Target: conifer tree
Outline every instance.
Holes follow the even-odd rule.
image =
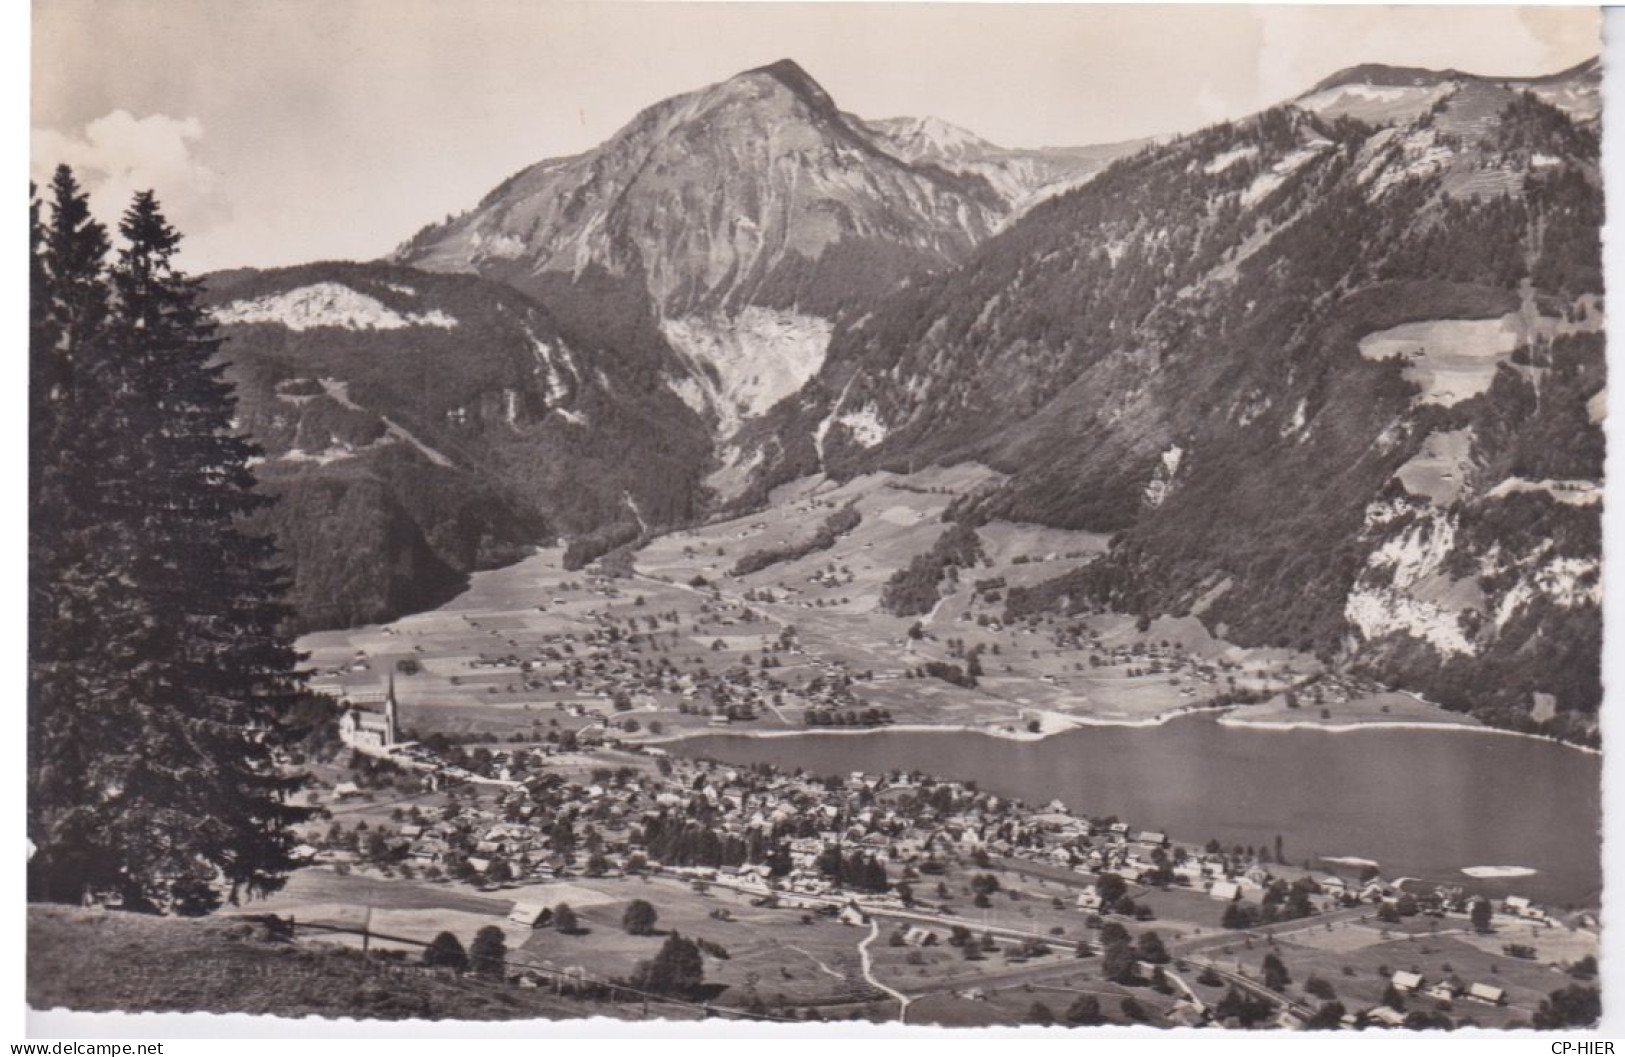
[[[35,511],[34,581],[38,586],[30,688],[36,691],[38,723],[31,725],[31,834],[39,850],[31,875],[36,898],[72,899],[94,889],[117,891],[128,903],[204,907],[224,888],[232,898],[274,890],[292,865],[290,825],[309,813],[286,802],[302,778],[281,773],[275,756],[285,737],[280,718],[302,689],[292,641],[282,630],[286,581],[269,540],[244,533],[240,520],[269,501],[255,493],[249,462],[256,450],[233,429],[234,397],[215,358],[220,342],[200,298],[201,286],[174,267],[179,240],[149,191],[138,194],[119,227],[125,246],[104,277],[105,236],[93,224],[69,172],[59,170],[53,224],[38,244],[42,275],[35,313],[57,328],[40,428],[59,424],[44,446]]]
[[[30,653],[28,700],[29,835],[36,848],[30,862],[28,891],[32,898],[75,899],[104,863],[93,844],[95,791],[90,773],[97,746],[109,736],[108,718],[98,714],[91,701],[112,681],[99,636],[98,620],[118,586],[117,576],[95,544],[92,512],[98,459],[109,448],[102,438],[96,366],[105,340],[109,301],[104,259],[109,247],[105,229],[91,217],[87,198],[68,168],[58,167],[50,188],[51,218],[43,220],[38,202],[31,202],[30,452],[29,599]]]

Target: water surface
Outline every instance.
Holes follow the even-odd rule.
[[[1335,733],[1310,730],[1266,730],[1221,726],[1212,716],[1191,716],[1156,727],[1090,727],[1029,743],[958,731],[880,731],[857,735],[803,735],[768,738],[713,734],[670,744],[675,751],[741,763],[766,762],[821,774],[915,770],[979,784],[979,788],[1039,805],[1057,797],[1078,813],[1119,816],[1137,828],[1165,831],[1183,842],[1273,846],[1277,834],[1290,861],[1333,855],[1377,859],[1385,876],[1449,880],[1491,894],[1514,892],[1556,905],[1595,906],[1600,899],[1600,757],[1553,742],[1458,729],[1374,729]],[[1459,870],[1484,865],[1533,867],[1534,876],[1505,880],[1469,880]]]

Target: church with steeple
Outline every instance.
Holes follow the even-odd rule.
[[[360,709],[354,700],[339,720],[339,733],[344,744],[363,751],[387,751],[399,744],[398,705],[396,697],[393,673],[390,673],[382,713]]]

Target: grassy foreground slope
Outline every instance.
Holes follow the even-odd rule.
[[[240,919],[188,919],[161,918],[57,906],[29,906],[27,936],[27,1003],[35,1010],[63,1008],[81,1011],[245,1013],[289,1017],[396,1019],[467,1019],[576,1018],[623,1014],[638,1007],[614,1006],[435,971],[350,949],[294,943],[272,937],[262,925]],[[684,1017],[675,1006],[650,1015]]]

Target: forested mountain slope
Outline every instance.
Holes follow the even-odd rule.
[[[1431,93],[1414,113],[1388,106],[1378,123],[1327,113],[1326,90],[1383,99],[1393,77],[1341,77],[1294,104],[1140,151],[989,239],[962,267],[917,278],[874,313],[839,325],[819,376],[736,440],[758,462],[753,493],[794,476],[982,459],[1012,477],[956,512],[971,522],[994,517],[1116,533],[1108,558],[1062,580],[1010,596],[1011,615],[1099,606],[1199,615],[1233,640],[1314,648],[1501,723],[1589,736],[1598,699],[1602,346],[1598,140],[1585,100],[1596,71],[1588,66],[1534,87],[1446,73],[1402,88]]]
[[[582,333],[506,286],[472,276],[431,274],[388,265],[317,264],[273,271],[224,273],[210,278],[210,299],[228,342],[224,354],[239,395],[238,421],[266,451],[257,470],[266,490],[282,499],[266,517],[295,573],[294,602],[307,629],[376,620],[437,603],[459,588],[463,573],[516,559],[556,533],[577,537],[609,526],[632,533],[683,522],[696,514],[708,444],[705,425],[663,385],[650,349],[626,338],[638,321],[624,319],[620,330]]]

